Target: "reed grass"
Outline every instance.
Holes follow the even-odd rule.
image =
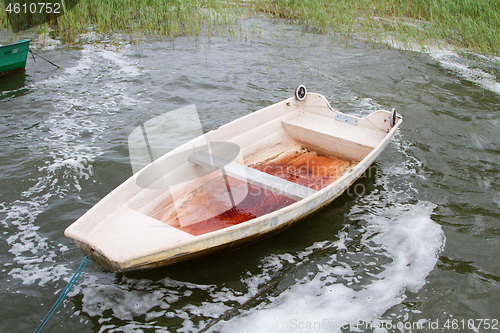
[[[80,0],[77,6],[70,11],[47,24],[41,25],[32,29],[33,34],[42,33],[52,30],[59,34],[64,35],[65,40],[69,42],[74,41],[78,35],[91,31],[97,34],[128,33],[136,37],[151,35],[167,37],[171,38],[183,34],[194,36],[204,34],[216,34],[231,28],[242,13],[240,9],[245,6],[228,5],[225,1],[217,0],[86,0]],[[8,29],[9,25],[3,2],[0,2],[0,27]]]
[[[438,41],[451,44],[461,49],[487,54],[500,55],[500,1],[496,0],[390,0],[354,0],[348,1],[334,0],[254,0],[254,10],[262,11],[274,17],[286,18],[301,21],[323,31],[329,31],[345,37],[355,37],[359,35],[374,41],[381,41],[390,36],[401,42],[415,42],[423,45]]]
[[[264,13],[273,18],[283,18],[312,27],[320,32],[333,34],[347,38],[359,37],[376,42],[384,42],[389,37],[403,43],[417,43],[422,45],[437,41],[451,44],[461,49],[486,54],[500,55],[500,1],[496,0],[348,0],[158,0],[81,0],[74,9],[50,23],[51,28],[67,36],[69,42],[79,34],[91,31],[99,34],[120,33],[130,33],[131,38],[150,35],[172,37],[184,34],[193,36],[227,33],[237,33],[236,29],[243,29],[237,23],[239,18],[256,13]],[[0,27],[8,28],[8,23],[3,2],[0,2]],[[43,32],[49,29],[47,25],[37,27],[36,31]]]

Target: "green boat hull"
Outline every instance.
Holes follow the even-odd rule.
[[[12,44],[0,46],[0,74],[4,74],[8,72],[24,69],[25,68],[27,56],[29,48],[29,44],[30,40],[24,39]]]

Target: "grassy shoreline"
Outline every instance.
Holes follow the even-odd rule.
[[[444,0],[356,0],[347,2],[322,0],[310,0],[306,6],[297,1],[289,0],[256,0],[257,9],[275,16],[305,20],[315,27],[326,30],[329,28],[342,35],[361,34],[372,40],[379,41],[383,40],[388,34],[400,42],[413,42],[424,44],[435,41],[441,41],[466,50],[487,54],[500,54],[500,2],[493,0],[472,0],[466,1]]]
[[[284,18],[312,27],[320,32],[333,34],[346,38],[355,38],[360,36],[371,41],[384,43],[389,37],[403,44],[415,43],[422,45],[438,42],[452,45],[459,49],[489,55],[500,55],[500,2],[496,0],[416,0],[409,2],[405,0],[310,0],[306,1],[290,0],[142,0],[80,0],[77,6],[68,13],[51,22],[32,29],[33,34],[46,32],[51,28],[65,35],[69,42],[76,36],[91,30],[98,34],[121,33],[126,32],[136,37],[152,34],[169,38],[185,34],[193,36],[218,34],[222,32],[237,33],[239,19],[257,13],[264,13],[273,18]],[[5,28],[9,26],[3,2],[0,2],[0,27]]]

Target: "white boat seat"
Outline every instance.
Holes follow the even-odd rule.
[[[298,201],[318,192],[312,189],[283,179],[234,162],[230,162],[222,158],[206,152],[201,151],[187,157],[189,161],[198,165],[214,170],[222,169],[226,175],[279,194],[293,199]]]

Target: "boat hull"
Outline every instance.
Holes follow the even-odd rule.
[[[15,71],[22,70],[25,68],[29,46],[30,40],[21,40],[16,43],[2,46],[0,46],[0,74],[6,74]]]

